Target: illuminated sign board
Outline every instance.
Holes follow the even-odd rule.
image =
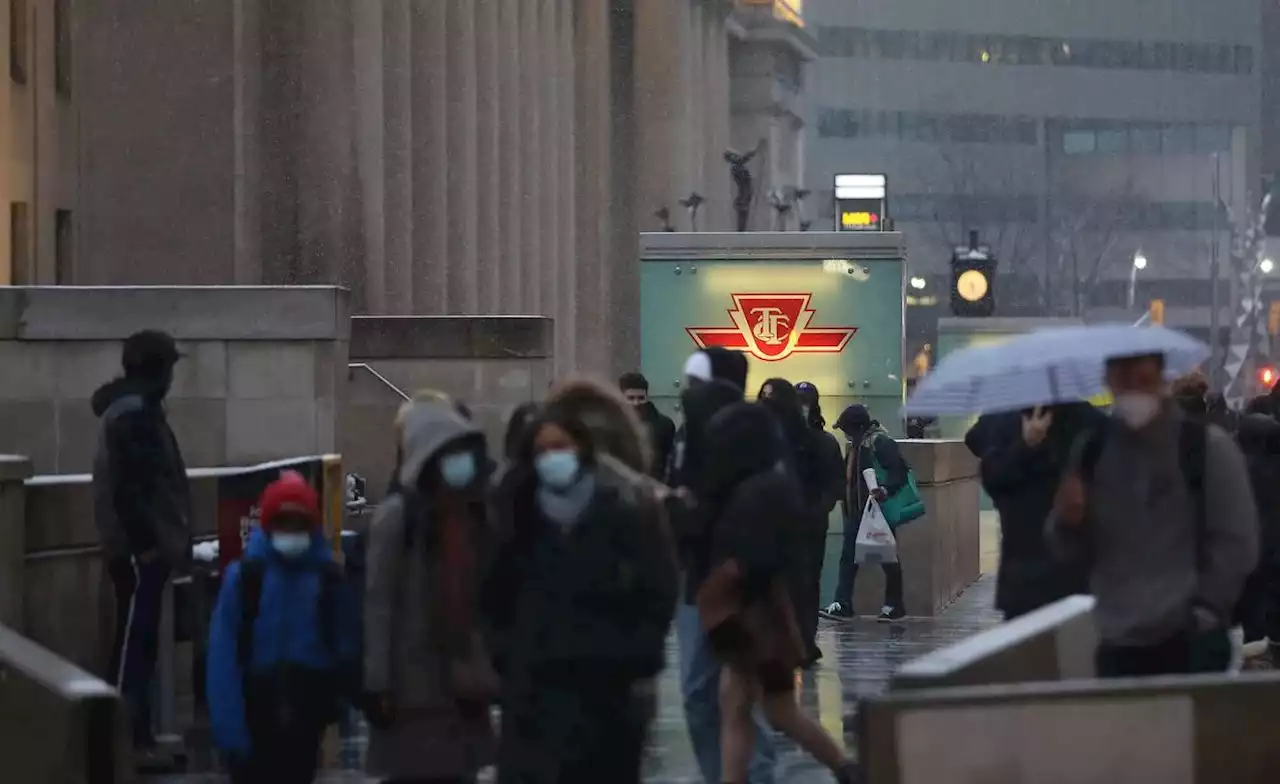
[[[884,175],[874,174],[847,174],[835,176],[834,193],[837,220],[836,231],[882,231],[886,210],[887,180]]]

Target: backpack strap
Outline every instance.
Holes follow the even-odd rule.
[[[242,674],[247,674],[251,663],[253,644],[253,628],[258,614],[265,572],[265,565],[260,559],[248,558],[240,560],[240,580],[239,584],[241,607],[241,616],[237,639],[237,655]]]
[[[1206,489],[1207,441],[1207,426],[1205,422],[1187,418],[1180,423],[1178,450],[1180,468],[1193,505],[1198,566],[1203,566],[1207,539],[1207,496]]]

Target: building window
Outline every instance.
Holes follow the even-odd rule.
[[[55,89],[60,96],[67,97],[71,95],[72,74],[71,49],[71,21],[69,5],[70,0],[53,0],[53,19],[55,54],[54,62],[55,76]]]
[[[843,26],[816,27],[823,52],[829,56],[880,59],[907,59],[945,62],[954,61],[980,64],[1065,66],[1106,69],[1177,71],[1226,74],[1248,74],[1253,72],[1253,52],[1250,47],[1213,44],[1114,40],[1110,39],[1053,39],[1033,36],[874,29]]]
[[[1092,131],[1075,130],[1063,133],[1063,153],[1070,155],[1089,154],[1096,151],[1096,134]]]
[[[72,214],[70,210],[58,209],[55,213],[55,285],[67,285],[72,282],[73,258],[74,247],[73,242],[73,235]]]
[[[10,0],[9,6],[10,12],[10,67],[12,80],[18,84],[26,84],[29,62],[28,29],[28,5],[27,0]]]
[[[30,266],[30,231],[28,215],[28,205],[23,202],[11,202],[11,252],[10,256],[12,273],[12,280],[14,285],[28,285],[32,283]]]

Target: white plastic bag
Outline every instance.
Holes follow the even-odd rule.
[[[872,498],[868,498],[861,520],[855,544],[855,563],[862,564],[894,563],[898,561],[896,549],[896,540],[890,527],[884,517],[878,503]]]

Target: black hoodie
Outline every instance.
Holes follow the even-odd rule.
[[[130,377],[113,379],[95,392],[90,404],[101,421],[93,472],[94,514],[105,554],[110,558],[131,557],[155,550],[171,567],[185,564],[190,558],[189,518],[190,514],[190,494],[185,464],[161,403],[167,387],[167,379]]]

